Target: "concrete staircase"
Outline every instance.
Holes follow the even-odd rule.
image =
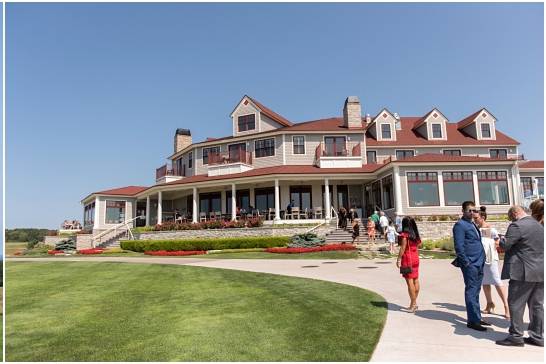
[[[119,231],[114,233],[112,233],[102,237],[101,241],[97,246],[97,247],[104,248],[120,248],[120,243],[119,241],[127,238],[127,231]]]
[[[357,247],[359,251],[366,252],[383,252],[388,251],[388,245],[383,239],[378,236],[376,236],[375,244],[368,248],[368,240],[367,229],[364,225],[360,225],[360,238]],[[352,243],[352,229],[349,225],[346,230],[344,229],[336,228],[329,233],[326,234],[326,244],[343,243]]]

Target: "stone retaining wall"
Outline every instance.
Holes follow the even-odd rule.
[[[77,237],[76,238],[76,249],[78,250],[91,248],[91,240],[92,234],[78,234],[73,236]],[[67,236],[44,236],[44,244],[54,247],[57,243],[61,241],[70,238]]]
[[[419,231],[420,235],[422,239],[439,239],[447,237],[452,236],[452,228],[456,221],[416,221]],[[491,221],[488,223],[500,233],[503,234],[506,232],[507,228],[510,223],[509,221]]]
[[[272,228],[262,227],[260,228],[244,228],[214,229],[192,230],[164,231],[160,231],[144,232],[139,234],[135,234],[135,238],[138,240],[189,239],[196,238],[218,238],[241,237],[272,236],[292,236],[292,235],[304,233],[313,227]],[[334,228],[333,227],[325,226],[314,230],[311,232],[323,237]]]

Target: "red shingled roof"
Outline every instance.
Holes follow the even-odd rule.
[[[435,153],[425,153],[412,157],[408,157],[397,161],[404,162],[494,162],[515,161],[515,159],[496,159],[487,157],[471,156],[457,156],[447,155]]]
[[[289,120],[271,110],[256,100],[248,96],[249,99],[260,108],[262,113],[263,113],[267,116],[280,124],[284,126],[289,126],[293,125]]]
[[[282,128],[283,131],[323,131],[358,130],[366,130],[365,122],[363,126],[359,128],[347,128],[344,124],[344,119],[341,117],[331,117],[333,118],[322,119],[304,122],[295,124],[289,127]],[[362,120],[365,121],[365,119]]]
[[[412,129],[415,124],[421,117],[401,117],[401,130],[396,130],[396,141],[379,141],[368,135],[366,141],[367,147],[380,146],[389,146],[426,145],[435,145],[439,146],[446,145],[517,145],[520,143],[496,129],[496,140],[477,140],[458,129],[458,124],[452,123],[446,123],[447,135],[447,140],[428,140]]]
[[[542,160],[531,160],[527,161],[524,161],[519,164],[519,168],[522,169],[528,169],[526,168],[532,169],[530,168],[537,169],[543,169],[544,167],[544,161]]]
[[[467,126],[472,123],[477,116],[481,113],[483,109],[480,109],[480,110],[470,115],[457,123],[458,130],[459,129],[461,129]]]
[[[127,186],[125,187],[124,187],[113,189],[103,191],[95,192],[92,194],[103,195],[112,195],[129,196],[133,196],[147,189],[149,187],[135,186]]]

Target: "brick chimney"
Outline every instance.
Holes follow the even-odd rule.
[[[349,96],[346,100],[344,106],[343,112],[344,118],[344,126],[348,128],[357,128],[362,127],[361,105],[358,96]]]
[[[174,138],[174,153],[176,153],[183,149],[192,144],[192,139],[190,130],[186,129],[179,129],[181,128],[177,129],[176,130]]]

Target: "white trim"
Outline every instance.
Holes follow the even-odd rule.
[[[395,208],[396,214],[401,215],[403,214],[402,197],[401,188],[403,187],[401,186],[400,173],[399,166],[394,166],[393,171],[393,186],[395,194]]]
[[[121,200],[105,199],[104,202],[104,212],[103,217],[104,226],[112,226],[117,225],[121,223],[126,220],[127,214],[127,200]],[[106,217],[107,201],[109,201],[120,202],[120,201],[125,203],[124,208],[124,214],[123,221],[116,223],[106,223]]]
[[[443,207],[441,206],[440,195],[440,189],[444,186],[440,187],[440,186],[438,179],[438,175],[441,173],[437,170],[435,170],[417,171],[409,170],[404,172],[405,178],[405,184],[407,200],[407,207],[410,208],[424,208],[439,207]],[[438,193],[439,205],[416,206],[411,206],[410,203],[409,190],[408,173],[436,173],[437,175]]]
[[[511,193],[510,192],[509,183],[510,179],[508,175],[511,171],[507,169],[498,169],[489,171],[476,169],[476,179],[478,183],[476,187],[478,191],[478,200],[474,202],[481,205],[481,201],[479,199],[479,181],[477,176],[477,172],[506,172],[506,177],[507,189],[509,196],[508,200],[508,204],[489,204],[485,206],[493,206],[498,207],[509,206],[514,203],[513,202],[513,197]],[[513,185],[512,188],[514,187]]]
[[[443,140],[445,139],[444,134],[445,131],[443,125],[444,123],[440,121],[438,122],[432,122],[431,120],[430,125],[430,137],[427,139],[432,140]],[[433,125],[440,125],[441,136],[439,137],[434,137],[433,130]]]
[[[296,156],[307,155],[306,150],[306,139],[304,134],[296,134],[292,135],[292,155]],[[303,137],[303,141],[304,153],[294,153],[294,145],[295,147],[294,138],[296,138],[297,137]]]
[[[477,123],[476,121],[476,127],[478,138],[478,140],[495,140],[495,132],[494,134],[492,123],[487,121],[485,122],[478,121]],[[482,134],[482,125],[485,125],[483,124],[487,124],[489,125],[490,137],[488,138],[483,137]],[[482,114],[478,115],[481,116],[481,115]],[[479,123],[479,128],[478,126]]]
[[[393,137],[393,132],[392,123],[390,122],[385,122],[379,123],[378,121],[377,125],[379,128],[379,132],[377,135],[377,140],[386,141],[392,141],[396,139],[394,138]],[[383,127],[384,125],[388,125],[390,130],[390,138],[384,138],[383,135]],[[381,136],[381,138],[378,137]]]
[[[441,148],[440,151],[441,149],[441,154],[445,156],[444,151],[448,150],[451,151],[456,150],[460,151],[460,156],[463,156],[462,151],[462,149],[460,148]]]
[[[274,136],[272,137],[256,139],[252,140],[254,141],[254,150],[253,152],[254,156],[252,156],[256,159],[260,158],[275,157],[276,155],[276,137]],[[274,142],[273,147],[273,155],[270,155],[258,157],[256,153],[256,142],[259,141],[266,140],[270,140],[268,139],[273,139]]]

